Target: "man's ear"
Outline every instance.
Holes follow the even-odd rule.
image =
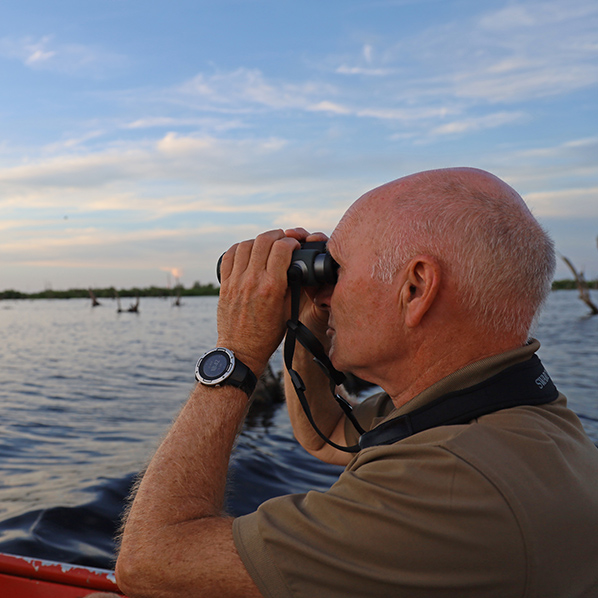
[[[425,255],[421,255],[411,259],[406,268],[406,277],[401,292],[401,301],[407,327],[413,328],[419,325],[433,304],[440,288],[441,270],[439,263],[435,258]]]

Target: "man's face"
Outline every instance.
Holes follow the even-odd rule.
[[[371,277],[372,266],[376,258],[376,231],[379,227],[379,215],[368,202],[357,203],[338,225],[330,239],[328,246],[331,255],[339,263],[338,280],[336,286],[323,289],[318,298],[328,306],[329,318],[327,335],[333,340],[330,356],[335,367],[343,371],[350,371],[366,379],[375,380],[374,372],[387,366],[391,356],[396,355],[396,348],[401,331],[396,283],[387,284]]]

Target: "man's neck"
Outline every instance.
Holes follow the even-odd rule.
[[[524,342],[509,339],[502,342],[494,342],[485,347],[478,346],[468,343],[463,343],[458,347],[448,344],[437,345],[434,349],[422,346],[409,360],[397,365],[385,383],[380,385],[389,395],[396,408],[400,407],[434,384],[458,370],[483,359],[523,346]]]

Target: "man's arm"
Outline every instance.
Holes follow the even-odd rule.
[[[321,432],[334,442],[342,446],[346,446],[345,431],[345,423],[346,417],[331,393],[329,379],[313,360],[313,356],[297,341],[294,352],[293,367],[299,374],[306,388],[305,393],[313,418]],[[317,434],[308,420],[300,403],[288,373],[285,367],[284,374],[285,395],[290,419],[296,439],[310,454],[325,462],[340,465],[347,465],[352,458],[351,454],[339,450],[329,445]],[[328,324],[328,312],[318,305],[317,294],[313,288],[303,292],[299,319],[321,343],[327,354],[330,348],[330,341],[326,335]],[[309,234],[304,228],[288,229],[285,234],[301,241],[327,241],[327,237],[322,233]]]
[[[143,597],[257,597],[261,595],[245,568],[235,548],[232,533],[232,519],[221,514],[230,453],[246,413],[248,402],[244,392],[232,386],[208,387],[199,383],[150,463],[140,485],[124,529],[116,572],[119,585],[130,598]],[[283,231],[272,231],[259,236],[256,240],[242,243],[228,251],[221,264],[222,283],[218,311],[218,345],[228,348],[259,377],[271,355],[282,340],[288,309],[286,271],[297,242],[284,236]]]
[[[152,460],[140,485],[125,527],[116,572],[119,587],[131,598],[139,596],[181,597],[190,596],[261,596],[238,555],[232,538],[232,519],[222,516],[223,497],[229,456],[239,427],[243,420],[247,405],[247,397],[244,392],[233,387],[209,388],[198,384],[191,397]]]
[[[300,375],[306,388],[305,393],[313,418],[321,432],[327,436],[330,440],[342,446],[346,446],[345,431],[345,425],[346,417],[331,393],[329,380],[318,365],[313,360],[313,356],[297,342],[294,356],[293,367]],[[285,368],[284,377],[285,396],[290,419],[296,439],[307,452],[325,462],[338,465],[347,465],[352,458],[352,454],[341,451],[329,445],[317,434],[308,420],[300,403],[288,373]],[[313,333],[315,329],[304,322]],[[324,345],[326,349],[327,339]]]

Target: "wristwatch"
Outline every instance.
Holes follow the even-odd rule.
[[[208,351],[201,356],[197,362],[195,370],[195,374],[196,380],[202,384],[209,386],[218,386],[228,384],[240,388],[250,397],[254,390],[257,383],[257,379],[254,373],[247,366],[237,359],[232,351],[225,348],[219,347]]]

